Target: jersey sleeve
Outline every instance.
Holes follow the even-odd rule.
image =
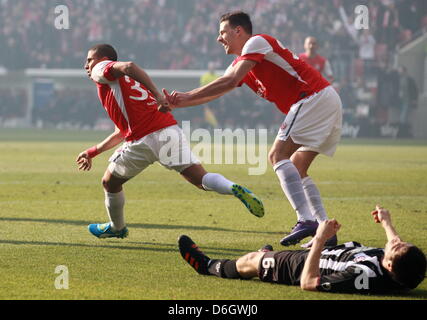
[[[111,70],[112,66],[116,63],[116,61],[106,60],[104,60],[95,65],[93,69],[92,68],[91,76],[92,80],[98,83],[104,84],[109,83],[116,80],[114,76],[111,74]]]
[[[343,271],[338,271],[328,275],[321,276],[320,279],[319,284],[316,289],[323,292],[330,292],[353,293],[366,293],[374,290],[370,276],[371,271],[362,265],[354,265],[349,267]]]
[[[243,60],[251,60],[257,62],[261,62],[266,54],[273,51],[273,49],[269,42],[261,36],[258,35],[251,38],[247,41],[242,50],[242,53],[240,57],[238,57],[238,61]]]

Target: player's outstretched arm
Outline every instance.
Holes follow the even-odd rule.
[[[76,160],[79,170],[88,171],[92,168],[92,159],[99,154],[108,150],[116,146],[123,141],[123,137],[119,129],[116,127],[114,132],[105,139],[100,143],[82,152],[77,156]]]
[[[246,60],[240,60],[235,66],[228,68],[225,74],[208,84],[199,88],[197,88],[185,93],[174,91],[169,95],[163,91],[170,103],[176,108],[192,106],[203,104],[213,100],[223,95],[238,86],[250,70],[256,65],[256,61]]]
[[[313,239],[313,244],[311,248],[304,266],[301,276],[300,286],[302,290],[316,291],[320,280],[320,270],[319,265],[320,261],[321,253],[327,240],[334,236],[337,232],[341,226],[335,219],[323,221],[318,228],[315,236]]]
[[[371,214],[374,218],[375,223],[381,223],[381,224],[384,229],[385,230],[388,242],[398,239],[400,241],[401,241],[400,237],[394,228],[392,224],[390,212],[386,209],[385,209],[378,205],[376,205],[376,210],[372,211]]]
[[[158,89],[147,73],[140,67],[132,61],[124,62],[119,61],[115,63],[112,67],[112,75],[117,78],[126,75],[142,84],[153,94],[157,101],[159,105],[167,106],[168,102]]]

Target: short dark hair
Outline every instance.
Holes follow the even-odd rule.
[[[226,21],[228,21],[231,26],[234,27],[241,26],[245,31],[247,33],[251,35],[252,33],[252,23],[249,15],[242,11],[233,11],[235,12],[231,12],[223,14],[220,19],[220,23]]]
[[[410,245],[398,255],[394,257],[392,264],[391,276],[394,280],[407,288],[412,289],[416,288],[425,278],[426,269],[427,265],[426,261],[426,257],[422,251],[418,248],[416,246]]]
[[[108,59],[113,61],[117,61],[118,57],[116,50],[111,45],[107,44],[96,44],[89,49],[89,51],[95,51],[96,55],[101,58],[103,57],[107,57]]]

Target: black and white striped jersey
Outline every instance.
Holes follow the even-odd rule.
[[[368,247],[363,246],[356,242],[349,242],[338,246],[327,248],[322,251],[319,264],[321,277],[320,282],[317,288],[320,291],[343,292],[365,293],[374,292],[388,292],[403,289],[400,285],[391,279],[389,274],[382,266],[381,262],[384,255],[384,249]]]
[[[394,291],[403,289],[399,284],[392,280],[388,272],[382,267],[381,262],[384,255],[384,249],[368,247],[363,246],[356,242],[350,242],[336,246],[326,248],[322,251],[319,263],[320,273],[320,280],[317,287],[318,291],[357,293],[390,293]],[[290,285],[300,285],[301,276],[309,251],[307,250],[286,250],[275,252],[267,252],[261,260],[260,265],[259,276],[262,281],[278,283]]]

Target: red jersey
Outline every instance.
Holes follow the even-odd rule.
[[[138,140],[146,135],[177,123],[173,116],[170,112],[164,113],[157,111],[158,105],[152,93],[140,83],[129,77],[125,76],[116,79],[111,73],[111,67],[117,62],[108,60],[104,60],[95,65],[91,73],[91,77],[96,83],[98,90],[98,95],[102,105],[113,122],[120,130],[126,141],[131,141]]]
[[[311,58],[305,53],[301,53],[299,56],[300,59],[308,64],[325,76],[329,79],[333,77],[332,70],[330,64],[328,60],[322,56],[317,54],[315,57],[311,57]]]
[[[301,53],[299,56],[300,59],[305,62],[312,66],[314,68],[321,73],[323,72],[325,66],[326,60],[325,58],[319,55],[310,58],[306,53]]]
[[[326,80],[318,72],[301,60],[293,53],[282,45],[279,41],[272,37],[264,34],[260,34],[252,37],[246,42],[242,50],[242,55],[233,60],[232,67],[240,60],[250,60],[258,62],[255,66],[245,77],[240,84],[246,83],[249,87],[259,95],[271,102],[275,103],[279,110],[287,114],[291,106],[300,100],[322,90],[331,84]]]

